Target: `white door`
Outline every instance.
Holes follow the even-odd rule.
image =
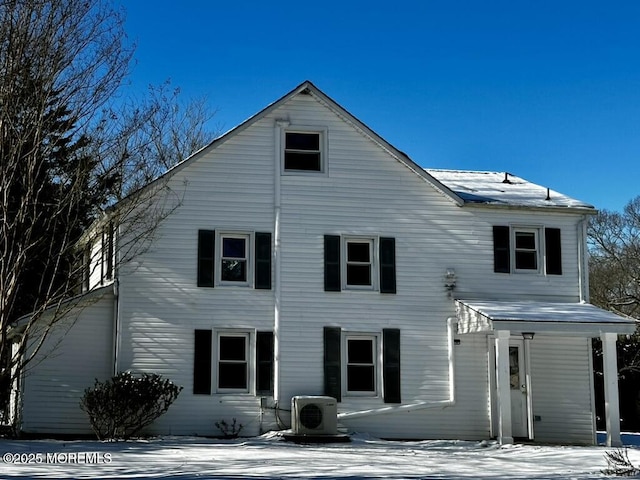
[[[510,380],[511,402],[512,433],[513,437],[528,438],[527,392],[526,369],[524,350],[524,340],[512,339],[509,342],[509,362]]]

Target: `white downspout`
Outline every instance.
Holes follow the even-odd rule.
[[[283,129],[289,125],[289,121],[285,119],[278,119],[274,131],[274,205],[274,249],[273,253],[274,273],[274,354],[274,402],[277,407],[280,396],[280,313],[281,289],[281,241],[280,237],[281,205],[281,142]]]
[[[448,349],[448,363],[449,385],[449,399],[440,401],[421,401],[408,404],[399,405],[395,405],[374,409],[351,412],[346,412],[338,414],[338,420],[351,419],[385,414],[399,412],[406,412],[410,411],[437,408],[441,409],[453,406],[456,402],[455,393],[455,368],[454,339],[457,321],[457,317],[450,317],[447,319]]]

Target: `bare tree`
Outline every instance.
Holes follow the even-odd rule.
[[[640,197],[636,197],[625,206],[622,212],[601,211],[591,220],[589,228],[590,270],[590,299],[595,305],[640,320]],[[621,418],[623,428],[636,431],[640,426],[640,337],[637,332],[633,335],[619,338],[617,347]],[[598,412],[604,412],[604,401],[601,390],[602,385],[601,342],[594,339],[594,363],[596,384],[600,387],[596,391]]]
[[[601,211],[590,223],[589,232],[591,300],[601,307],[640,319],[640,197],[636,197],[627,204],[622,212]]]
[[[95,228],[89,228],[109,206],[119,205],[108,217],[114,229],[120,221],[136,224],[141,231],[130,237],[133,243],[147,243],[158,223],[179,204],[179,194],[166,204],[155,202],[153,197],[163,190],[162,182],[156,182],[154,188],[139,190],[141,186],[213,138],[213,134],[206,131],[204,125],[211,117],[204,100],[181,104],[176,90],[171,91],[168,85],[151,90],[148,96],[139,101],[124,101],[118,96],[128,72],[134,49],[126,40],[123,13],[112,8],[107,0],[0,0],[0,384],[9,385],[20,375],[50,331],[75,303],[68,300],[79,292],[83,276],[77,259],[79,240],[89,241]],[[37,342],[25,357],[28,338]],[[137,250],[129,244],[129,253]]]

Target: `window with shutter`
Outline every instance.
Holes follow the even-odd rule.
[[[493,226],[494,271],[501,273],[545,273],[549,275],[562,275],[561,230],[557,228],[544,228],[544,236],[542,227],[512,226]],[[541,261],[544,253],[544,262]]]

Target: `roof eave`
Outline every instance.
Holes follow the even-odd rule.
[[[595,207],[586,205],[582,206],[568,206],[554,205],[542,206],[505,203],[494,203],[474,202],[466,201],[463,206],[471,208],[495,209],[521,210],[547,212],[551,211],[556,212],[596,215],[598,211]]]

